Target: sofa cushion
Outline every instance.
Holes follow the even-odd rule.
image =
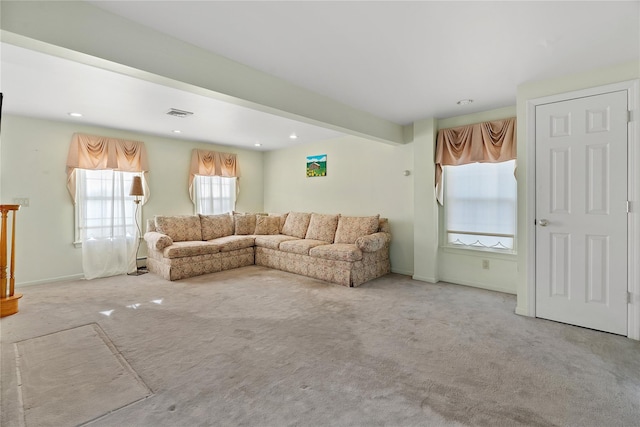
[[[256,236],[255,241],[255,247],[262,247],[279,250],[279,246],[283,241],[298,240],[298,238],[279,234],[280,235],[260,235]]]
[[[338,225],[339,215],[332,215],[312,213],[305,238],[310,239],[321,240],[329,243],[333,243],[337,226]]]
[[[174,242],[187,241],[203,241],[202,237],[200,219],[198,215],[178,215],[174,216],[156,216],[155,219],[156,230],[161,233],[169,236]]]
[[[286,219],[288,215],[288,213],[281,214],[277,213],[269,213],[268,216],[276,216],[280,218],[280,225],[279,232],[282,233],[282,230],[286,221]]]
[[[255,230],[253,234],[258,235],[278,235],[280,232],[280,217],[258,215],[256,218]]]
[[[340,216],[334,240],[335,243],[342,243],[353,244],[360,237],[375,233],[378,229],[379,225],[379,215],[375,215],[375,216],[361,217]]]
[[[156,218],[151,218],[146,220],[146,225],[147,227],[146,232],[156,232],[155,219]]]
[[[234,226],[233,217],[229,214],[221,214],[219,215],[200,215],[201,226],[202,230],[202,240],[210,240],[234,234]]]
[[[388,218],[380,218],[379,221],[379,227],[378,231],[381,232],[389,233],[390,234],[391,232]]]
[[[357,248],[354,244],[341,244],[337,243],[335,244],[331,244],[323,245],[312,248],[309,252],[310,256],[329,260],[346,261],[352,262],[361,260],[363,255],[361,250]]]
[[[306,239],[299,239],[295,240],[285,241],[281,243],[280,242],[279,251],[294,253],[304,255],[308,255],[311,248],[314,248],[321,245],[328,245],[328,243],[324,241],[320,240]]]
[[[297,237],[302,239],[305,238],[311,216],[311,213],[290,212],[287,217],[284,225],[282,230],[282,234]]]
[[[234,214],[235,232],[236,235],[250,235],[254,234],[255,229],[256,225],[256,214],[244,214],[242,215]]]
[[[220,247],[217,245],[210,242],[196,241],[184,241],[175,243],[163,249],[163,256],[170,259],[217,253],[220,252]]]
[[[251,235],[252,236],[238,235],[233,235],[229,236],[223,237],[207,242],[215,245],[219,248],[220,252],[229,252],[235,250],[253,247],[255,243],[255,237]]]

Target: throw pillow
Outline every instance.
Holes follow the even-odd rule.
[[[288,213],[281,214],[277,213],[270,213],[267,215],[271,216],[275,216],[280,218],[280,221],[279,232],[282,233],[282,230],[286,221],[287,215],[288,217]]]
[[[308,213],[290,212],[287,217],[284,225],[282,230],[282,234],[299,238],[305,238],[311,215],[312,214]]]
[[[201,241],[202,237],[200,220],[199,216],[195,215],[182,216],[178,215],[174,216],[155,216],[156,231],[169,236],[174,242],[185,241]]]
[[[365,236],[377,232],[379,227],[379,215],[363,217],[355,217],[341,216],[339,219],[335,237],[334,243],[345,243],[354,244],[359,237]]]
[[[275,235],[280,234],[280,218],[275,216],[264,216],[260,215],[256,217],[255,235]]]
[[[200,215],[200,218],[202,230],[202,240],[211,240],[222,237],[228,236],[234,234],[234,222],[232,216],[229,214],[221,214],[217,215]]]
[[[324,241],[329,243],[333,243],[339,218],[339,215],[332,215],[312,213],[305,238]]]
[[[256,226],[256,214],[246,214],[244,215],[234,215],[235,231],[235,235],[249,235],[254,233]]]

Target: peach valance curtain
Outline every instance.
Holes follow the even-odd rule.
[[[109,169],[127,172],[143,172],[144,198],[141,202],[145,203],[149,194],[147,183],[146,174],[149,170],[147,154],[144,142],[119,139],[78,133],[74,133],[69,149],[66,166],[67,176],[67,186],[75,204],[76,186],[75,172],[76,168],[95,170],[104,170]]]
[[[189,180],[189,192],[192,200],[195,204],[195,195],[193,189],[193,182],[196,175],[209,176],[234,177],[238,177],[238,172],[237,155],[230,153],[223,153],[205,150],[193,149],[191,160]]]
[[[436,196],[441,205],[443,200],[442,181],[443,166],[450,165],[461,165],[478,162],[485,163],[497,163],[516,159],[516,117],[501,120],[479,123],[471,125],[439,130],[437,135],[435,184],[436,190]]]

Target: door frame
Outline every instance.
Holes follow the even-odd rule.
[[[629,111],[631,116],[627,126],[628,142],[628,193],[627,197],[630,203],[630,211],[628,217],[628,254],[627,291],[631,294],[631,299],[628,303],[628,319],[627,336],[632,339],[640,340],[640,265],[637,261],[640,257],[640,95],[640,80],[632,80],[532,99],[527,101],[527,144],[526,173],[528,185],[526,206],[527,236],[527,310],[529,316],[535,317],[536,313],[536,226],[534,222],[536,215],[536,178],[535,174],[536,162],[536,136],[535,132],[536,116],[536,107],[540,105],[564,101],[618,91],[626,91]]]

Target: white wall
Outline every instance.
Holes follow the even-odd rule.
[[[266,212],[279,212],[298,211],[324,213],[339,213],[345,215],[379,215],[389,218],[392,233],[391,258],[392,271],[409,275],[413,273],[413,175],[404,176],[403,171],[413,169],[413,144],[395,146],[387,145],[356,137],[344,137],[264,153],[264,207]],[[324,154],[328,156],[326,177],[306,178],[306,156]]]
[[[414,123],[414,135],[413,142],[414,156],[413,160],[414,168],[414,190],[413,197],[414,219],[413,239],[414,243],[414,266],[413,279],[435,283],[439,281],[438,236],[439,229],[438,224],[438,209],[434,191],[435,179],[435,166],[434,162],[437,131],[437,121],[433,117]]]
[[[243,211],[261,211],[263,207],[262,164],[263,153],[205,143],[199,143],[110,129],[15,116],[4,114],[2,120],[0,203],[9,204],[17,197],[30,199],[30,206],[21,208],[17,213],[16,248],[16,285],[21,285],[82,277],[81,248],[74,248],[74,211],[72,201],[66,187],[65,164],[70,141],[73,133],[78,132],[144,141],[149,158],[150,170],[149,177],[150,199],[142,209],[144,225],[146,219],[159,214],[193,214],[194,209],[188,194],[188,170],[192,148],[198,148],[237,153],[241,177],[241,190],[236,209]],[[144,245],[141,245],[140,255],[144,255]]]

